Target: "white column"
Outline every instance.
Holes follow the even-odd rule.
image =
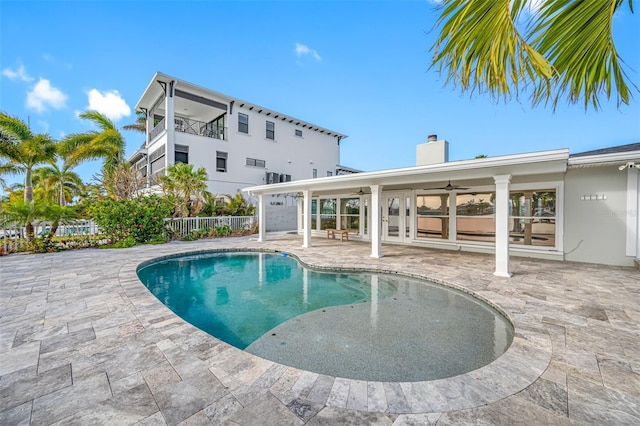
[[[452,191],[449,195],[449,241],[454,242],[457,238],[457,194]]]
[[[296,218],[297,225],[297,229],[298,233],[302,232],[303,230],[303,223],[304,225],[303,218],[303,213],[302,198],[301,200],[298,196],[297,199],[297,220]]]
[[[636,259],[640,259],[640,213],[638,209],[640,206],[640,169],[629,167],[627,170],[626,207],[626,256],[634,256]]]
[[[311,191],[305,190],[303,193],[304,200],[303,201],[304,218],[303,231],[303,245],[302,247],[306,248],[311,247]]]
[[[266,226],[265,215],[265,205],[264,194],[259,194],[258,197],[258,227],[259,225],[258,241],[261,242],[265,240],[265,230]]]
[[[383,256],[381,250],[381,234],[382,230],[381,209],[381,198],[382,186],[378,185],[370,185],[371,193],[371,215],[370,234],[372,251],[370,257],[376,258],[380,258]]]
[[[166,84],[165,109],[166,114],[165,117],[166,133],[167,137],[165,159],[165,167],[175,164],[175,117],[174,88],[175,82],[171,82]]]
[[[510,277],[509,264],[509,184],[511,179],[511,175],[501,175],[493,177],[496,185],[495,214],[496,229],[495,232],[495,270],[494,275],[502,277]]]

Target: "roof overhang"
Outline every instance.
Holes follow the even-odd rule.
[[[236,108],[241,106],[251,110],[255,110],[269,117],[276,117],[281,120],[286,120],[290,122],[294,122],[304,128],[308,128],[334,137],[339,140],[346,139],[348,136],[303,120],[298,119],[292,116],[237,98],[193,84],[183,80],[158,72],[156,72],[135,106],[135,110],[149,109],[153,107],[158,100],[164,95],[164,91],[163,86],[159,83],[166,84],[173,82],[175,88],[193,95],[217,101],[226,104],[234,103]]]
[[[569,168],[602,167],[603,166],[619,166],[631,162],[640,161],[640,150],[631,151],[585,156],[569,157],[568,162]]]
[[[275,184],[247,187],[242,190],[252,195],[265,195],[305,191],[320,192],[350,190],[373,185],[382,185],[386,188],[393,188],[398,189],[404,185],[408,188],[428,188],[429,184],[450,180],[461,181],[467,181],[487,179],[497,175],[528,176],[555,174],[566,172],[569,153],[567,149],[556,150],[503,156],[450,162],[440,164],[385,170],[294,181]]]

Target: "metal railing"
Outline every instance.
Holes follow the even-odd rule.
[[[161,132],[165,130],[165,118],[163,118],[149,133],[149,142],[153,141]]]
[[[175,117],[175,130],[184,133],[202,136],[216,139],[226,140],[226,127],[214,126],[212,124],[183,117]]]
[[[173,232],[176,237],[184,237],[188,235],[193,231],[205,230],[209,229],[214,230],[227,227],[230,231],[249,230],[254,228],[258,225],[258,220],[257,216],[220,216],[216,217],[201,217],[173,218],[165,219],[166,224]]]

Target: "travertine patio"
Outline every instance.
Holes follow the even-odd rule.
[[[640,272],[634,269],[512,258],[512,279],[493,277],[493,256],[389,245],[383,246],[383,259],[370,259],[368,243],[313,238],[313,248],[301,249],[301,236],[274,233],[262,244],[251,238],[220,239],[113,250],[87,250],[37,255],[17,255],[0,258],[0,424],[241,424],[396,424],[640,424]],[[185,323],[151,295],[135,276],[135,267],[143,261],[168,254],[201,250],[239,248],[288,251],[308,265],[327,268],[340,267],[400,272],[429,277],[473,292],[500,307],[514,323],[517,335],[509,351],[489,366],[462,376],[430,382],[402,383],[364,382],[315,374],[267,361],[239,351]]]

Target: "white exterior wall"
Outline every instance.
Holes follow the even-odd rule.
[[[633,258],[626,255],[627,179],[627,171],[619,171],[617,166],[578,168],[568,170],[565,178],[564,231],[564,248],[566,260],[604,264],[627,266],[634,266]]]
[[[311,179],[314,168],[318,170],[318,177],[327,176],[327,170],[335,174],[336,166],[339,162],[339,148],[337,138],[325,135],[279,119],[274,119],[259,113],[235,106],[232,115],[227,114],[228,140],[221,140],[179,132],[175,132],[175,143],[189,146],[189,163],[196,167],[204,167],[207,171],[209,179],[209,191],[215,194],[234,194],[246,186],[266,184],[266,172],[272,172],[291,175],[292,180]],[[226,172],[216,172],[216,150],[228,153]],[[249,115],[249,134],[238,132],[238,111]],[[275,140],[266,139],[266,121],[275,122]],[[265,168],[246,165],[246,158],[264,160],[266,164]],[[302,137],[295,136],[295,128],[303,132]]]

